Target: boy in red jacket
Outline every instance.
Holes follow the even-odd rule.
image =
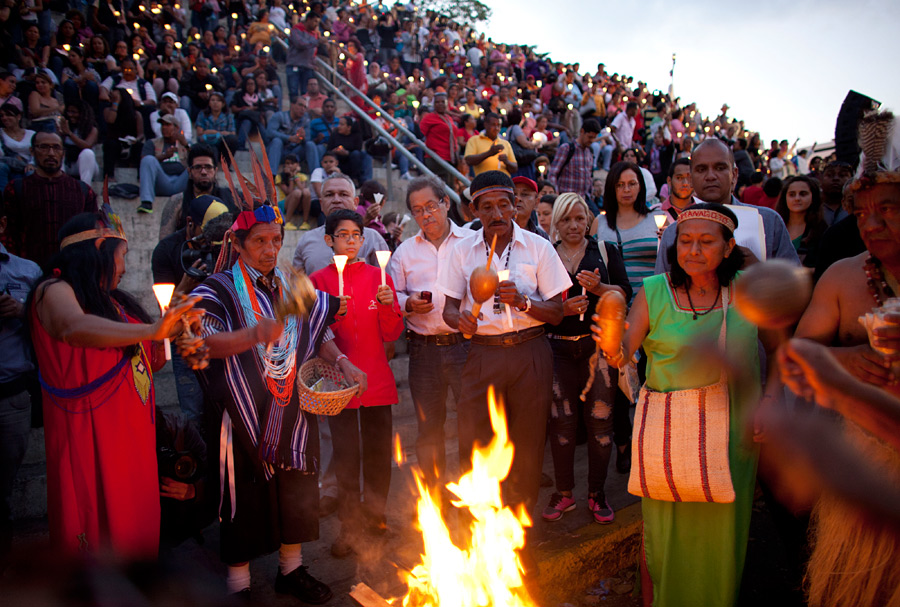
[[[380,535],[386,530],[385,509],[391,475],[392,405],[398,403],[398,395],[393,375],[385,354],[384,343],[398,339],[403,331],[404,325],[391,278],[386,276],[387,285],[381,285],[381,271],[356,257],[363,244],[363,221],[359,213],[343,209],[332,213],[326,218],[324,238],[335,254],[347,255],[348,260],[343,272],[343,298],[335,323],[330,326],[335,335],[335,343],[348,358],[367,374],[368,390],[360,397],[355,397],[340,414],[328,418],[334,445],[334,462],[339,491],[338,510],[342,530],[330,549],[334,557],[343,558],[353,553],[359,530],[364,529]],[[314,273],[310,278],[317,289],[337,296],[339,292],[339,279],[336,265],[332,264]],[[360,467],[362,462],[364,490],[359,487]]]

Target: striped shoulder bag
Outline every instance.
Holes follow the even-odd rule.
[[[642,387],[637,402],[632,442],[633,462],[627,490],[634,495],[663,501],[732,503],[735,498],[729,464],[729,396],[724,367],[719,382],[696,389],[661,392]],[[726,339],[726,321],[729,302],[729,288],[723,290],[723,320],[718,341],[720,351],[724,351]]]

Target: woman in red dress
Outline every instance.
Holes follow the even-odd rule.
[[[193,306],[194,299],[173,307],[154,324],[133,298],[118,289],[128,245],[117,219],[106,205],[107,212],[78,214],[62,227],[60,252],[48,263],[51,270],[36,287],[28,306],[31,332],[39,368],[42,387],[47,465],[48,514],[52,544],[68,551],[108,549],[125,558],[156,559],[158,549],[160,514],[160,490],[156,460],[152,371],[166,363],[159,341],[169,336],[184,313]]]

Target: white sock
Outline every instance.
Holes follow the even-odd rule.
[[[301,543],[291,544],[286,544],[282,543],[279,550],[279,564],[281,575],[287,575],[302,565]]]
[[[228,594],[233,594],[241,591],[250,588],[251,577],[250,572],[249,562],[242,565],[234,566],[227,566],[226,587]]]

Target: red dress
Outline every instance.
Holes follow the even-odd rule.
[[[145,355],[132,362],[131,356],[109,379],[90,393],[73,398],[61,397],[57,391],[81,388],[113,369],[122,361],[125,350],[120,348],[85,348],[73,347],[51,337],[33,312],[31,333],[44,387],[42,391],[47,465],[48,516],[52,544],[68,551],[83,549],[92,552],[107,549],[127,559],[157,559],[160,519],[160,498],[157,468],[154,414],[155,399],[149,357],[151,342],[143,342]],[[146,403],[138,391],[138,385],[145,391]]]

